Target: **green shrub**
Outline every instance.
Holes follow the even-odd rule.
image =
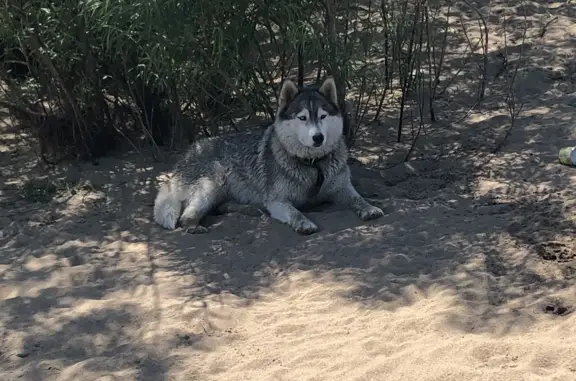
[[[341,106],[348,99],[353,105],[347,130],[349,144],[353,144],[357,127],[369,117],[378,119],[386,98],[398,99],[403,110],[408,94],[426,81],[436,86],[446,39],[432,53],[431,42],[441,40],[446,31],[444,5],[439,3],[434,9],[421,0],[383,0],[358,3],[350,1],[274,0],[209,0],[125,1],[83,0],[79,1],[7,0],[0,14],[0,44],[4,49],[2,78],[6,102],[12,111],[41,130],[40,135],[56,154],[48,154],[49,149],[42,149],[43,155],[65,157],[68,153],[88,159],[104,154],[118,142],[127,140],[137,147],[143,139],[153,145],[155,154],[159,154],[158,145],[173,148],[203,135],[212,135],[232,131],[254,117],[271,120],[279,83],[288,76],[296,76],[300,82],[319,81],[328,74],[334,76],[339,87]]]

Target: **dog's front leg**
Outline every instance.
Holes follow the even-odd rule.
[[[288,201],[272,201],[266,205],[271,217],[288,225],[295,231],[300,234],[311,234],[318,231],[318,226],[311,221],[299,211]]]
[[[344,206],[354,211],[359,217],[361,219],[365,221],[376,219],[381,217],[385,214],[381,209],[368,203],[355,189],[351,182],[350,176],[348,170],[346,172],[338,176],[334,181],[329,197],[335,204]]]

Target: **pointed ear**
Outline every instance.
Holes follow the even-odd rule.
[[[279,101],[279,109],[283,108],[287,105],[294,99],[298,92],[298,88],[291,79],[287,79],[283,84],[280,92]]]
[[[337,91],[334,79],[332,77],[328,77],[323,83],[319,90],[319,92],[323,94],[324,96],[335,104],[337,105],[338,104],[338,100]]]

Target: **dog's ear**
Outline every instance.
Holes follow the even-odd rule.
[[[328,77],[323,83],[321,87],[319,88],[319,92],[325,96],[328,99],[335,104],[338,104],[338,99],[336,85],[334,80],[332,77]]]
[[[283,83],[280,93],[279,100],[279,109],[281,109],[288,105],[296,96],[298,92],[298,88],[292,80],[288,79]]]

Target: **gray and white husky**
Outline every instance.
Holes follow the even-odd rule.
[[[363,220],[377,219],[383,215],[383,211],[364,200],[352,185],[350,170],[347,164],[348,153],[343,136],[343,115],[337,104],[337,93],[334,80],[328,77],[318,89],[307,88],[299,90],[293,81],[286,80],[281,89],[275,121],[266,130],[244,132],[203,139],[193,143],[185,155],[176,165],[171,179],[161,187],[155,200],[154,211],[154,220],[166,229],[174,229],[179,225],[189,233],[205,233],[208,229],[200,224],[201,219],[211,211],[226,203],[231,202],[265,211],[273,218],[288,225],[295,231],[302,234],[311,234],[318,231],[318,227],[298,209],[324,202],[333,202],[351,209]]]

